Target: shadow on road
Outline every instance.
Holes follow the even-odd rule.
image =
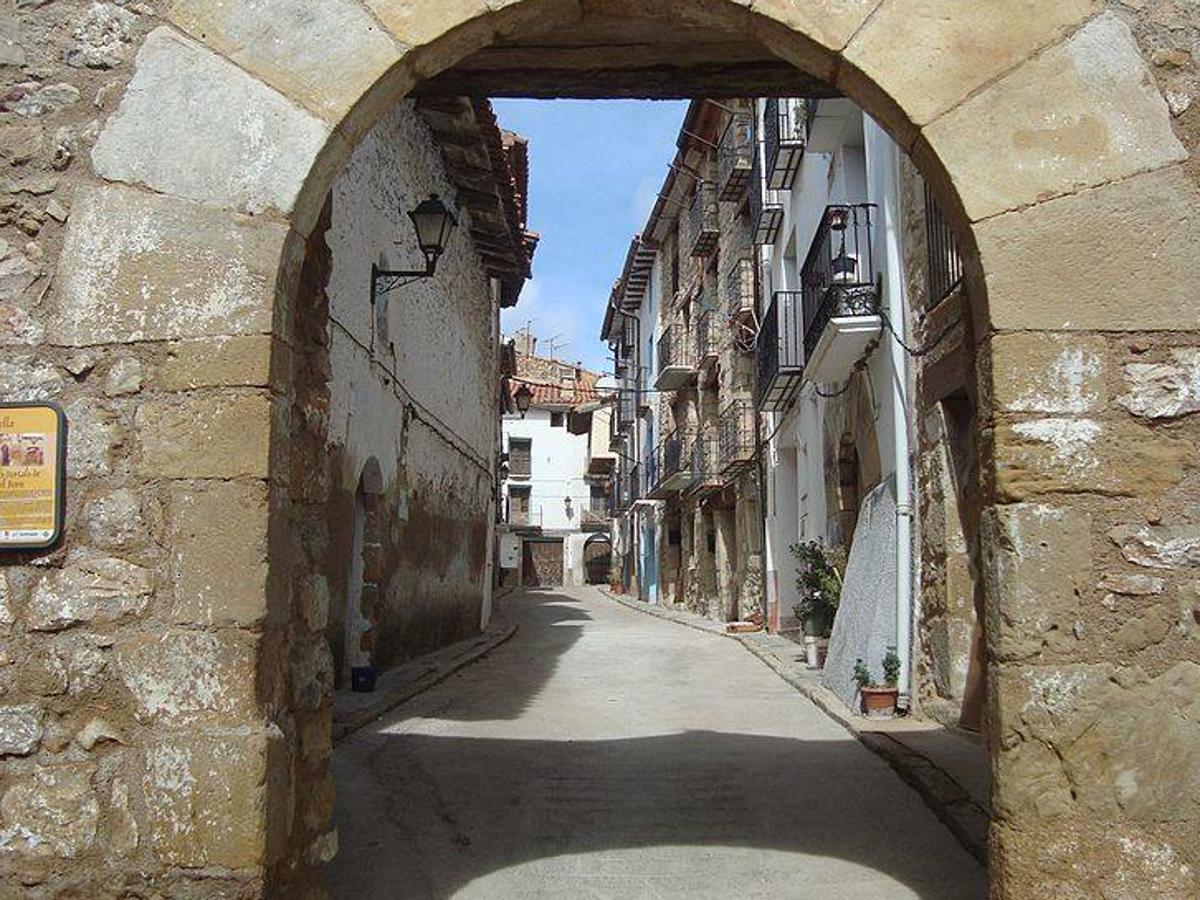
[[[494,667],[500,690],[489,692],[487,703],[455,703],[427,694],[423,711],[401,712],[375,731],[357,734],[348,753],[340,751],[335,761],[341,852],[326,873],[334,898],[446,898],[471,886],[471,896],[631,896],[620,887],[606,894],[593,878],[577,892],[569,884],[536,882],[539,860],[625,850],[603,864],[609,867],[679,865],[681,847],[695,847],[697,896],[890,897],[909,891],[922,898],[980,898],[986,893],[984,875],[904,784],[853,739],[807,739],[701,730],[610,740],[521,740],[518,724],[502,726],[507,737],[462,736],[463,723],[516,718],[549,681],[562,655],[580,639],[583,623],[592,618],[577,601],[547,593],[527,595],[521,613],[521,635],[482,665]],[[787,866],[785,892],[725,891],[705,873],[720,870],[729,853],[721,848],[797,853],[793,860],[774,856],[771,866]],[[409,715],[423,717],[420,730],[404,728]],[[836,894],[828,892],[828,878],[846,878]],[[742,854],[737,865],[752,867],[757,856]],[[894,883],[882,885],[873,873],[884,873]],[[649,889],[635,896],[658,896]]]

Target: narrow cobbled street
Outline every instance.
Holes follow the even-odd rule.
[[[521,626],[515,637],[478,662],[342,742],[336,749],[337,819],[342,847],[329,872],[331,892],[338,898],[678,897],[697,898],[981,898],[986,893],[984,872],[891,769],[736,643],[629,610],[592,588],[537,590],[507,598],[503,610]]]

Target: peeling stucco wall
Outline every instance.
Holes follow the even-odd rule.
[[[377,565],[380,585],[371,663],[382,669],[476,632],[490,588],[485,576],[493,509],[490,481],[498,407],[497,307],[464,222],[455,232],[434,276],[379,296],[372,310],[369,280],[372,261],[389,270],[422,268],[407,211],[432,192],[451,199],[454,194],[426,125],[406,100],[389,112],[360,144],[332,186],[330,227],[324,238],[331,256],[328,286],[330,374],[328,447],[331,470],[329,577],[332,603],[327,631],[340,672],[344,654],[347,581],[353,549],[353,502],[365,463],[374,458],[380,466],[381,550]]]

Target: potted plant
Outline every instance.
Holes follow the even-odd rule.
[[[792,608],[802,625],[809,668],[819,668],[823,663],[821,656],[822,642],[829,637],[840,601],[842,582],[832,555],[817,541],[796,543],[788,548],[797,563],[797,587],[803,599]]]
[[[859,691],[861,710],[868,718],[887,718],[895,715],[899,691],[897,687],[901,663],[895,647],[889,647],[882,661],[884,676],[884,684],[874,682],[870,671],[861,658],[856,659],[853,676]]]

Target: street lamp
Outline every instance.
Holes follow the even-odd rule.
[[[517,408],[521,415],[523,420],[530,407],[533,393],[527,384],[522,383],[514,393],[514,398]]]
[[[438,259],[444,251],[449,238],[457,223],[453,215],[436,194],[432,194],[408,214],[416,233],[419,247],[425,259],[426,264],[424,270],[402,271],[380,269],[376,264],[372,264],[371,283],[371,301],[373,306],[377,296],[421,279],[432,277],[435,272]]]

